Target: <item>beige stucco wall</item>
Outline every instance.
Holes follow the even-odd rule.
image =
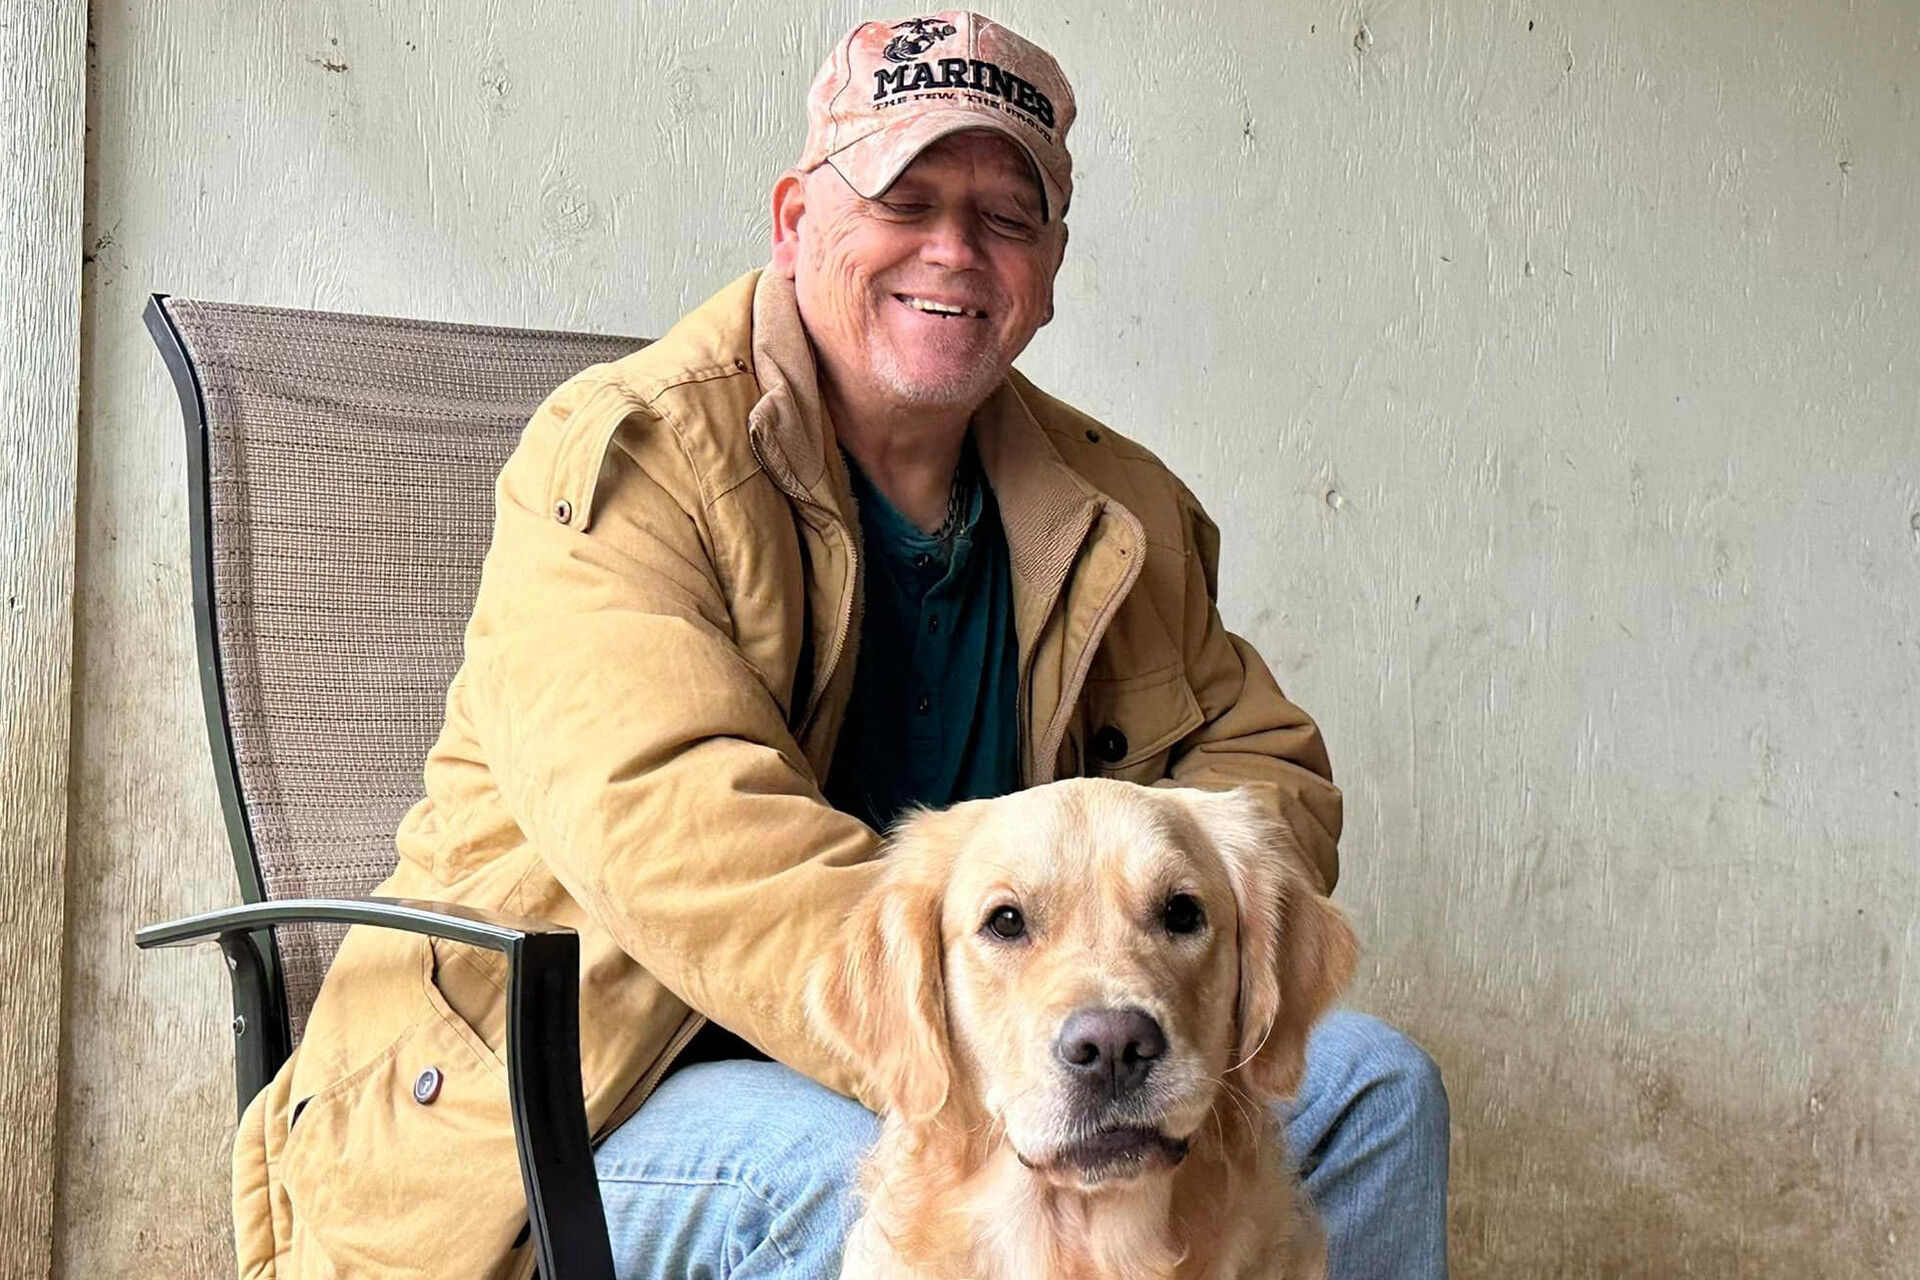
[[[1350,802],[1343,899],[1369,946],[1356,1003],[1396,1020],[1434,1050],[1454,1090],[1454,1257],[1459,1276],[1920,1276],[1920,254],[1920,7],[1911,0],[1483,0],[1083,5],[1006,0],[995,14],[1056,50],[1080,91],[1073,236],[1057,320],[1022,362],[1030,375],[1163,453],[1226,528],[1223,607],[1324,725]],[[224,1149],[230,1126],[224,983],[214,954],[135,956],[132,925],[232,900],[192,669],[180,428],[171,393],[137,319],[148,291],[466,320],[652,332],[764,254],[767,182],[797,147],[805,81],[855,5],[97,2],[92,6],[68,959],[56,1275],[219,1275],[225,1266]]]

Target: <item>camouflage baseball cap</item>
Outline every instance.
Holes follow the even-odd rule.
[[[830,163],[857,193],[872,199],[881,195],[920,152],[938,139],[962,130],[989,129],[1013,139],[1033,161],[1043,187],[1048,219],[1065,215],[1072,194],[1071,160],[1064,141],[1076,113],[1071,88],[1052,56],[1007,28],[969,11],[944,11],[930,16],[860,25],[839,43],[813,82],[808,99],[809,130],[799,168],[805,172]]]

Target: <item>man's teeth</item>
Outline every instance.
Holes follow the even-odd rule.
[[[979,319],[985,319],[985,312],[936,302],[916,297],[896,295],[906,305],[913,309],[930,314],[953,317],[963,316]]]

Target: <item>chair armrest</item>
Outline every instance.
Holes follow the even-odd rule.
[[[369,897],[356,899],[289,899],[229,908],[143,928],[135,934],[142,950],[217,939],[236,974],[236,999],[245,953],[259,959],[250,936],[254,931],[292,922],[347,923],[402,929],[503,952],[508,962],[506,1061],[514,1128],[540,1276],[548,1280],[613,1280],[611,1251],[593,1162],[580,1078],[578,1009],[579,943],[574,931],[537,920],[486,912],[455,904]]]
[[[512,959],[515,947],[531,936],[573,935],[573,930],[535,919],[485,911],[459,904],[368,896],[348,899],[283,899],[232,907],[142,928],[135,935],[136,945],[143,949],[177,946],[214,939],[236,931],[249,932],[286,923],[337,923],[373,925],[415,932],[504,952]]]

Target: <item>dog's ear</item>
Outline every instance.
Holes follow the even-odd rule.
[[[1188,793],[1199,821],[1225,861],[1236,898],[1240,973],[1236,1021],[1238,1043],[1234,1071],[1256,1096],[1277,1100],[1295,1094],[1304,1069],[1305,1045],[1311,1027],[1353,978],[1359,943],[1343,914],[1315,888],[1301,868],[1306,862],[1289,827],[1258,792],[1246,789],[1222,793]]]
[[[807,1004],[814,1025],[823,1040],[871,1081],[882,1105],[912,1122],[931,1118],[945,1103],[951,1080],[951,1052],[945,1005],[940,924],[941,900],[951,853],[942,836],[943,813],[923,812],[908,818],[891,832],[883,876],[855,906],[840,940],[814,965],[807,986]]]

